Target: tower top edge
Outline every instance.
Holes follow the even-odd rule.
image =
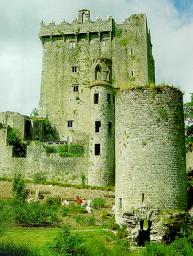
[[[90,10],[85,8],[78,11],[78,17],[73,20],[71,24],[64,19],[61,23],[57,24],[53,21],[46,24],[44,21],[41,22],[40,27],[40,34],[39,32],[40,37],[50,35],[72,33],[82,33],[106,31],[113,31],[113,28],[114,24],[121,25],[134,25],[136,26],[141,23],[140,21],[146,22],[146,16],[144,13],[134,14],[130,15],[128,18],[124,19],[122,23],[117,23],[113,17],[108,15],[107,19],[103,19],[100,17],[96,17],[96,21],[92,21],[90,17]]]

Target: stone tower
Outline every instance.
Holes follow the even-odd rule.
[[[116,112],[115,116],[116,122],[115,130],[116,146],[116,182],[115,186],[116,208],[116,221],[122,224],[122,217],[124,213],[139,209],[160,209],[185,210],[187,206],[187,193],[185,156],[184,129],[183,104],[182,93],[177,89],[167,86],[160,86],[160,87],[132,89],[123,90],[118,93],[116,99]]]
[[[154,81],[154,61],[152,55],[152,48],[150,34],[148,29],[145,15],[141,14],[137,15],[132,15],[121,24],[117,24],[111,16],[106,21],[99,18],[93,22],[90,18],[90,11],[86,9],[79,11],[78,17],[70,24],[64,20],[62,23],[57,25],[53,22],[47,25],[42,22],[40,32],[40,38],[42,42],[43,50],[43,61],[41,91],[40,102],[40,116],[47,116],[58,132],[61,140],[66,140],[72,143],[80,143],[85,145],[86,151],[89,157],[88,184],[95,185],[105,185],[112,184],[114,174],[115,158],[114,140],[115,120],[114,112],[115,108],[114,96],[117,89],[126,89],[133,85],[142,86]]]
[[[154,81],[154,61],[152,55],[150,37],[150,33],[147,27],[146,18],[144,14],[132,15],[121,24],[117,24],[111,16],[106,21],[99,18],[93,22],[90,18],[90,11],[85,9],[79,11],[78,16],[71,24],[65,21],[57,25],[53,22],[47,25],[42,22],[40,30],[40,38],[42,42],[43,52],[42,76],[40,102],[40,115],[44,116],[48,116],[49,120],[55,125],[61,139],[68,139],[73,142],[80,142],[89,145],[91,112],[91,97],[90,88],[95,78],[95,71],[93,67],[94,63],[101,59],[106,59],[111,61],[111,84],[112,88],[127,88],[132,84],[144,85]]]
[[[114,176],[114,157],[115,153],[114,148],[115,147],[114,142],[114,133],[115,119],[114,121],[115,100],[114,91],[111,82],[111,60],[102,58],[97,60],[94,64],[95,75],[95,79],[91,86],[91,119],[90,142],[90,149],[89,153],[90,159],[90,167],[88,177],[88,183],[91,185],[96,185],[101,186],[106,185],[113,184]]]

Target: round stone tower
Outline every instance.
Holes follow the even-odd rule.
[[[94,78],[93,82],[91,86],[91,110],[90,141],[89,150],[90,162],[90,166],[88,174],[88,185],[102,186],[109,185],[114,182],[114,161],[115,163],[114,142],[114,91],[111,85],[111,61],[107,59],[98,59],[94,64]]]
[[[118,93],[116,99],[116,114],[115,112],[116,128],[115,140],[116,148],[116,171],[115,200],[116,211],[115,215],[117,223],[121,223],[123,214],[139,208],[143,206],[154,209],[178,209],[185,210],[187,205],[186,182],[185,148],[184,141],[184,129],[183,106],[182,93],[177,89],[166,86],[159,86],[161,87],[131,89],[123,90]]]

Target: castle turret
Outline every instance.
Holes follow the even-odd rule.
[[[91,114],[90,137],[89,153],[90,159],[90,166],[88,176],[88,184],[91,185],[102,186],[112,184],[114,179],[114,118],[114,91],[111,84],[111,61],[107,59],[98,59],[94,64],[93,72],[94,76],[94,80],[91,87]]]
[[[116,142],[116,190],[115,194],[116,202],[116,220],[119,224],[123,221],[122,217],[124,213],[130,213],[134,210],[143,207],[150,209],[158,209],[185,210],[187,205],[185,150],[184,135],[183,103],[182,98],[182,93],[177,89],[166,86],[159,87],[132,89],[119,91],[116,96],[116,112],[115,116],[116,120],[115,134]]]

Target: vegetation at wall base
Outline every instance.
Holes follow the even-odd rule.
[[[62,182],[51,180],[47,180],[46,176],[45,178],[44,176],[42,180],[41,178],[41,174],[43,175],[45,175],[40,172],[37,172],[38,180],[37,179],[33,177],[33,181],[32,179],[24,179],[26,183],[38,184],[47,185],[54,185],[62,187],[71,187],[79,189],[84,189],[97,190],[110,191],[114,191],[115,189],[114,187],[110,186],[93,186],[81,184],[82,185],[72,184],[67,184]],[[0,181],[5,181],[12,182],[13,180],[13,178],[5,176],[1,177],[0,176]],[[36,176],[35,174],[34,176]]]

